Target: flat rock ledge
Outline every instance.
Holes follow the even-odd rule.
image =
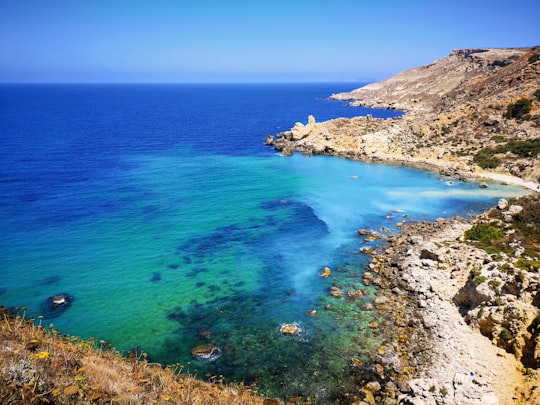
[[[462,234],[473,225],[470,221],[457,217],[453,219],[439,219],[434,222],[408,223],[384,245],[374,252],[370,252],[371,258],[370,271],[377,274],[380,279],[380,291],[373,305],[386,319],[385,324],[391,339],[377,357],[370,373],[366,373],[359,379],[364,385],[365,400],[359,404],[411,405],[430,404],[540,404],[540,370],[525,367],[516,356],[497,346],[465,319],[465,313],[455,300],[467,289],[471,279],[470,268],[483,268],[493,262],[486,252],[464,243]],[[376,383],[380,389],[370,392],[368,387]]]

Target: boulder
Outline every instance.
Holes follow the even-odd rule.
[[[503,210],[507,208],[509,203],[508,202],[506,199],[500,199],[498,202],[497,207],[499,210]]]
[[[193,347],[191,351],[191,356],[194,360],[210,362],[215,360],[220,357],[221,351],[218,347],[211,343],[207,343]]]
[[[279,331],[282,335],[289,336],[297,336],[299,335],[304,331],[298,323],[291,323],[289,324],[284,324],[280,325]]]
[[[332,273],[330,268],[326,266],[326,267],[323,268],[320,274],[321,277],[326,278],[330,276],[331,274]]]

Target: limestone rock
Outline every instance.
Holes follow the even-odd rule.
[[[200,361],[211,362],[216,360],[221,356],[221,351],[218,347],[210,343],[194,346],[191,351],[191,357],[195,360]]]
[[[507,200],[505,199],[501,199],[498,201],[497,208],[500,210],[505,210],[508,206],[509,204]]]
[[[304,331],[298,323],[291,323],[289,324],[284,324],[280,325],[279,331],[282,335],[293,336],[297,336],[299,335]]]

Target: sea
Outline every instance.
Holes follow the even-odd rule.
[[[298,84],[0,84],[0,304],[60,332],[116,348],[125,355],[133,353],[203,379],[242,382],[269,396],[329,397],[332,392],[354,387],[349,367],[351,359],[367,360],[388,337],[368,325],[380,315],[368,309],[376,294],[376,287],[364,285],[362,276],[368,259],[358,251],[364,246],[376,246],[380,241],[367,242],[356,230],[365,228],[385,233],[397,232],[397,222],[474,215],[494,205],[499,198],[520,194],[519,189],[494,183],[482,190],[477,183],[445,178],[435,172],[396,165],[367,163],[326,156],[283,156],[264,144],[266,135],[285,131],[314,114],[317,121],[370,114],[381,118],[400,116],[400,111],[351,107],[340,101],[330,101],[328,95],[361,87],[364,83],[304,83]],[[191,349],[202,344],[214,344],[220,351],[209,362],[193,359]],[[281,334],[281,325],[295,324],[302,332],[295,336]],[[49,298],[63,293],[69,304],[54,308]],[[360,296],[348,300],[346,292],[362,290]],[[328,278],[320,275],[326,265],[333,272]],[[331,294],[332,287],[344,293],[340,299]]]

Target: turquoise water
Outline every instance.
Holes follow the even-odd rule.
[[[519,189],[493,184],[487,189],[479,189],[478,184],[455,181],[452,185],[432,172],[398,166],[369,164],[328,157],[281,156],[262,146],[264,134],[286,124],[266,120],[268,128],[246,136],[246,127],[230,129],[233,121],[221,121],[229,112],[182,136],[181,131],[193,121],[159,109],[162,92],[154,104],[141,100],[138,105],[151,117],[139,113],[139,125],[123,125],[127,112],[112,104],[92,114],[78,105],[70,113],[32,110],[34,120],[3,119],[3,131],[18,141],[3,144],[0,250],[1,254],[0,301],[4,306],[25,306],[32,316],[45,313],[46,320],[65,333],[106,340],[124,352],[137,347],[147,352],[150,360],[167,364],[182,363],[202,378],[208,374],[256,385],[270,395],[317,395],[322,398],[355,383],[349,379],[348,364],[352,357],[366,359],[385,338],[366,326],[378,315],[361,307],[375,298],[375,288],[363,286],[361,274],[367,258],[356,253],[365,243],[355,232],[361,228],[391,228],[400,220],[418,220],[480,212],[501,198],[519,193]],[[191,347],[210,341],[221,348],[221,356],[213,362],[200,362],[190,359]],[[63,312],[44,313],[47,297],[64,292],[73,297],[72,305]],[[337,284],[344,292],[362,289],[365,293],[355,301],[330,296],[329,288]],[[299,336],[281,336],[280,324],[295,322],[304,330]],[[331,266],[333,275],[325,280],[318,275],[324,266]],[[210,109],[208,98],[198,108],[204,111]],[[306,96],[308,88],[302,88],[297,97]],[[31,125],[40,118],[49,124]],[[315,317],[305,315],[310,310],[318,311]],[[241,149],[245,143],[258,145]],[[327,105],[319,98],[314,103]]]

